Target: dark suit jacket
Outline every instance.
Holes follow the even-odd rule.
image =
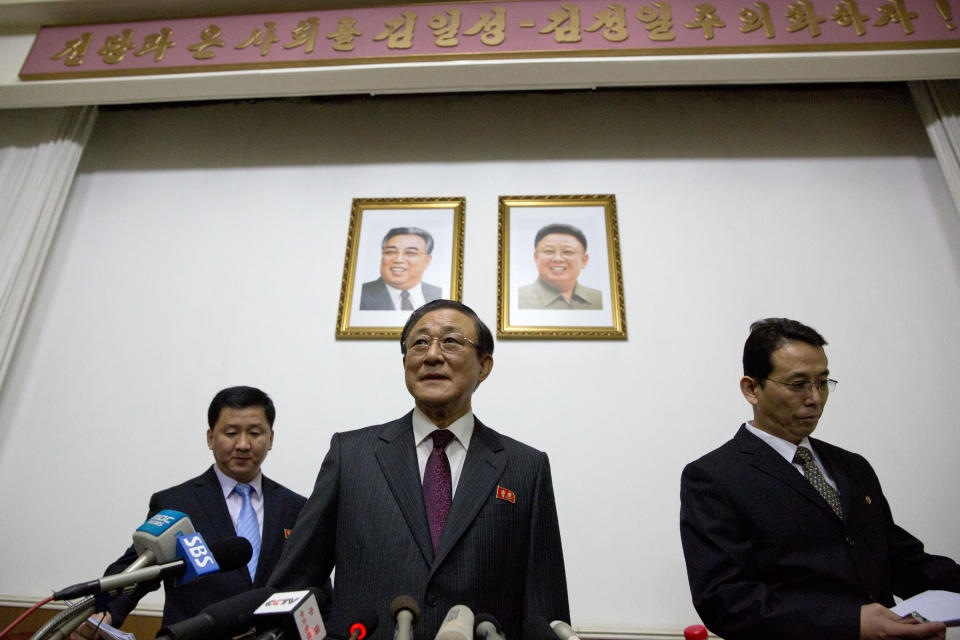
[[[361,291],[360,310],[396,310],[391,297],[382,278],[376,280],[363,283]],[[440,298],[442,293],[442,288],[425,282],[421,282],[422,289],[424,296],[424,301],[429,302]]]
[[[464,603],[476,613],[489,613],[499,618],[508,638],[520,639],[524,617],[535,614],[551,619],[569,619],[565,572],[548,458],[546,454],[489,429],[477,419],[456,492],[436,556],[432,548],[414,442],[411,413],[393,422],[334,435],[313,490],[269,584],[281,591],[322,583],[336,566],[333,608],[327,628],[332,635],[343,635],[349,622],[364,606],[376,609],[380,622],[373,639],[391,639],[394,627],[387,608],[394,597],[407,593],[421,605],[421,616],[414,632],[418,638],[433,638],[451,606]],[[515,493],[515,502],[497,498],[498,485]]]
[[[682,473],[680,529],[693,603],[708,629],[727,639],[858,639],[860,606],[874,602],[893,607],[893,594],[906,598],[927,589],[960,590],[960,567],[950,559],[925,553],[921,542],[895,524],[876,475],[864,457],[811,438],[814,448],[837,482],[845,519],[841,522],[804,476],[768,445],[742,427],[731,441],[687,466]]]
[[[304,497],[263,476],[264,524],[255,585],[251,580],[246,567],[225,573],[213,573],[181,587],[172,587],[173,581],[164,581],[165,595],[163,622],[165,626],[195,615],[204,607],[257,586],[264,586],[279,558],[285,541],[285,529],[292,529],[299,513],[305,502]],[[212,465],[205,473],[184,483],[156,493],[150,499],[148,517],[164,509],[173,509],[186,513],[194,526],[208,544],[215,540],[236,535],[218,479]],[[111,599],[108,608],[115,626],[119,627],[125,618],[146,592],[138,592],[128,596],[119,596]],[[136,552],[132,545],[121,557],[107,568],[105,575],[119,573],[137,558]]]

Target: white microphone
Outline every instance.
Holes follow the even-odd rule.
[[[474,613],[465,605],[455,605],[448,612],[441,625],[434,640],[473,640],[474,630]]]
[[[550,623],[551,627],[560,640],[580,640],[571,626],[565,622],[559,620],[555,620]]]
[[[195,530],[188,516],[182,512],[171,510],[162,510],[148,518],[133,534],[133,546],[139,557],[118,575],[134,573],[139,575],[143,569],[154,567],[159,563],[169,563],[177,560],[178,539],[183,536],[195,534]],[[116,586],[100,587],[99,583],[113,576],[108,576],[101,579],[78,584],[56,592],[53,596],[54,600],[71,599],[117,588]],[[122,583],[126,585],[137,583],[140,579]],[[145,575],[142,580],[152,579]]]
[[[198,532],[180,537],[181,551],[178,558],[171,562],[151,565],[143,568],[111,575],[98,579],[76,584],[53,593],[53,600],[71,600],[83,596],[92,595],[102,592],[111,593],[120,591],[146,583],[173,577],[178,579],[177,585],[192,581],[207,573],[218,571],[229,571],[244,567],[251,557],[252,550],[248,540],[236,536],[219,539],[207,546]],[[152,588],[160,588],[158,583]]]
[[[133,534],[133,547],[140,556],[124,571],[132,571],[158,563],[165,563],[173,561],[176,557],[176,541],[179,536],[195,533],[195,529],[186,513],[173,510],[161,510],[147,519]]]
[[[477,615],[475,619],[476,623],[476,636],[477,640],[505,640],[504,636],[500,631],[500,625],[497,619],[491,614],[482,613]]]
[[[408,595],[399,595],[391,601],[389,609],[392,617],[395,621],[395,631],[394,640],[413,640],[412,629],[419,617],[419,607],[414,599]]]

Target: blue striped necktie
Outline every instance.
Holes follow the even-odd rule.
[[[247,539],[252,547],[252,556],[247,566],[252,582],[255,577],[261,542],[260,530],[257,516],[251,504],[250,495],[253,490],[250,484],[238,483],[233,490],[242,498],[242,505],[237,521],[236,530],[238,535]]]

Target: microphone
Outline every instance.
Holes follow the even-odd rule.
[[[570,625],[560,620],[555,620],[550,623],[550,625],[557,637],[561,640],[580,640],[580,639]]]
[[[374,632],[378,626],[379,620],[377,613],[373,609],[368,607],[362,610],[355,618],[356,621],[349,626],[349,640],[362,640]]]
[[[434,640],[473,640],[474,630],[474,614],[467,606],[458,604],[453,606],[448,612],[441,625]]]
[[[319,601],[325,600],[320,589],[312,587],[307,590],[274,593],[254,611],[254,621],[258,634],[255,640],[322,640],[326,635],[326,629],[320,613]]]
[[[220,570],[226,571],[244,567],[252,555],[252,548],[245,538],[235,536],[218,540],[208,547],[198,532],[178,537],[176,543],[176,555],[180,557],[174,561],[103,577],[97,580],[79,583],[53,593],[53,600],[67,600],[103,592],[115,592],[147,582],[174,577],[178,579],[177,586],[194,580],[205,574]],[[215,558],[220,558],[219,564]],[[159,588],[158,584],[152,588]]]
[[[133,546],[139,557],[124,571],[133,571],[152,564],[170,562],[176,558],[176,540],[179,536],[195,533],[195,529],[186,513],[174,510],[161,510],[146,520],[133,534]]]
[[[254,610],[273,593],[272,587],[260,587],[225,599],[206,607],[197,615],[161,628],[156,636],[156,640],[207,640],[211,638],[232,637],[243,634],[253,626]]]
[[[410,595],[399,595],[391,601],[389,608],[391,616],[395,621],[396,626],[394,640],[412,640],[412,629],[419,618],[420,613],[419,608],[415,600]]]
[[[522,636],[524,640],[556,640],[556,635],[545,618],[535,615],[526,618],[524,622]]]
[[[500,625],[497,619],[491,614],[482,613],[476,616],[475,620],[476,624],[476,628],[475,632],[477,640],[505,640],[505,636],[500,633]]]

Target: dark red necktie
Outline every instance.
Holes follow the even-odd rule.
[[[438,429],[432,432],[433,448],[426,464],[423,481],[423,493],[434,552],[436,552],[452,502],[452,481],[450,465],[444,449],[455,436],[452,432]]]

